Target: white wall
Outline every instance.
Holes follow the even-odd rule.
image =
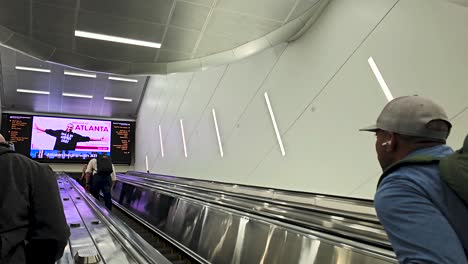
[[[374,135],[358,132],[359,128],[375,122],[378,114],[387,101],[366,60],[371,56],[375,59],[394,96],[417,94],[432,98],[444,106],[451,118],[467,108],[468,55],[464,47],[468,47],[468,9],[442,0],[334,0],[308,32],[295,42],[278,46],[239,62],[200,72],[151,77],[137,121],[135,170],[145,171],[145,156],[147,155],[151,172],[178,176],[312,192],[368,198],[372,198],[380,170],[374,152]],[[468,110],[454,120],[455,127],[449,143],[458,147],[468,129]],[[286,156],[281,155],[264,98],[264,92],[268,92],[285,148]],[[225,157],[220,157],[212,115],[212,108],[216,110]],[[188,157],[184,156],[179,119],[184,120]],[[158,126],[162,126],[165,157],[161,155]]]

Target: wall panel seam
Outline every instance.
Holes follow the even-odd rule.
[[[284,139],[288,132],[295,124],[304,114],[307,110],[316,100],[329,85],[348,62],[361,47],[375,30],[394,8],[401,0],[397,0],[382,17],[357,46],[346,59],[342,64],[312,99],[306,106],[293,122],[287,127],[281,135]],[[274,144],[267,153],[255,167],[248,173],[247,177],[251,176],[265,160],[276,147]]]

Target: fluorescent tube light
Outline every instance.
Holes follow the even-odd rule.
[[[149,170],[148,157],[149,156],[145,155],[145,162],[146,168],[146,172],[149,173]]]
[[[108,79],[113,80],[127,82],[131,82],[136,83],[139,81],[136,79],[132,79],[117,77],[109,76]]]
[[[184,120],[180,119],[181,135],[182,133],[183,144],[185,157],[189,156],[187,154],[187,152],[186,143],[184,130],[183,121]]]
[[[18,89],[15,91],[22,93],[40,94],[44,95],[48,95],[51,93],[48,91],[33,90],[23,89]]]
[[[270,115],[274,128],[275,133],[277,138],[278,144],[279,144],[282,155],[283,156],[285,156],[285,151],[282,140],[276,121],[272,108],[270,102],[267,92],[265,92],[264,95]]]
[[[212,109],[213,120],[215,125],[216,133],[218,141],[219,148],[220,154],[220,156],[223,157],[224,153],[223,154],[223,149],[220,136],[216,114],[215,109]]]
[[[368,62],[376,78],[388,101],[390,101],[394,98],[383,77],[376,64],[373,58],[371,56],[368,60]]]
[[[69,71],[65,70],[64,73],[66,75],[82,77],[92,78],[96,78],[96,74],[90,73],[77,72],[73,71]]]
[[[105,100],[117,101],[126,102],[132,102],[132,99],[126,98],[110,97],[104,97]]]
[[[123,43],[126,44],[142,46],[154,48],[160,48],[161,44],[160,43],[144,41],[126,38],[96,33],[87,32],[83,31],[75,30],[75,36],[80,37],[95,39],[113,42]]]
[[[161,156],[164,157],[164,149],[163,145],[162,132],[161,125],[159,125],[159,134],[160,144],[161,152]]]
[[[85,98],[91,99],[94,97],[91,95],[78,94],[72,93],[62,93],[62,96],[68,97],[72,97]]]
[[[36,68],[30,67],[18,66],[14,67],[18,70],[31,71],[38,72],[49,73],[52,71],[49,69]]]

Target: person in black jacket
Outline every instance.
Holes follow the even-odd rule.
[[[61,258],[70,235],[70,231],[67,224],[55,176],[50,167],[32,160],[22,155],[15,153],[9,146],[2,135],[0,137],[0,263],[13,263],[17,264],[28,263],[52,263]]]

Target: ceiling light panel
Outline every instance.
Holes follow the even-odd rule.
[[[21,66],[16,66],[15,68],[18,70],[30,71],[46,73],[50,73],[52,71],[49,69],[37,68]]]
[[[64,73],[65,75],[81,77],[94,78],[96,78],[96,74],[92,73],[88,73],[72,71],[65,70]]]
[[[109,76],[108,79],[111,80],[120,81],[127,82],[138,83],[138,80],[136,79],[132,79],[119,77]]]
[[[105,100],[116,101],[127,102],[131,102],[134,100],[127,98],[111,97],[104,97]]]
[[[26,93],[37,94],[48,95],[51,93],[48,91],[33,90],[23,89],[17,89],[16,91],[20,93]]]
[[[93,97],[93,95],[78,94],[74,93],[62,93],[62,96],[68,97],[72,97],[83,98],[92,99]]]
[[[94,39],[113,42],[122,43],[132,45],[143,46],[153,48],[160,48],[161,44],[160,43],[144,41],[114,36],[107,35],[103,34],[88,32],[83,31],[75,30],[75,36],[80,37]]]

